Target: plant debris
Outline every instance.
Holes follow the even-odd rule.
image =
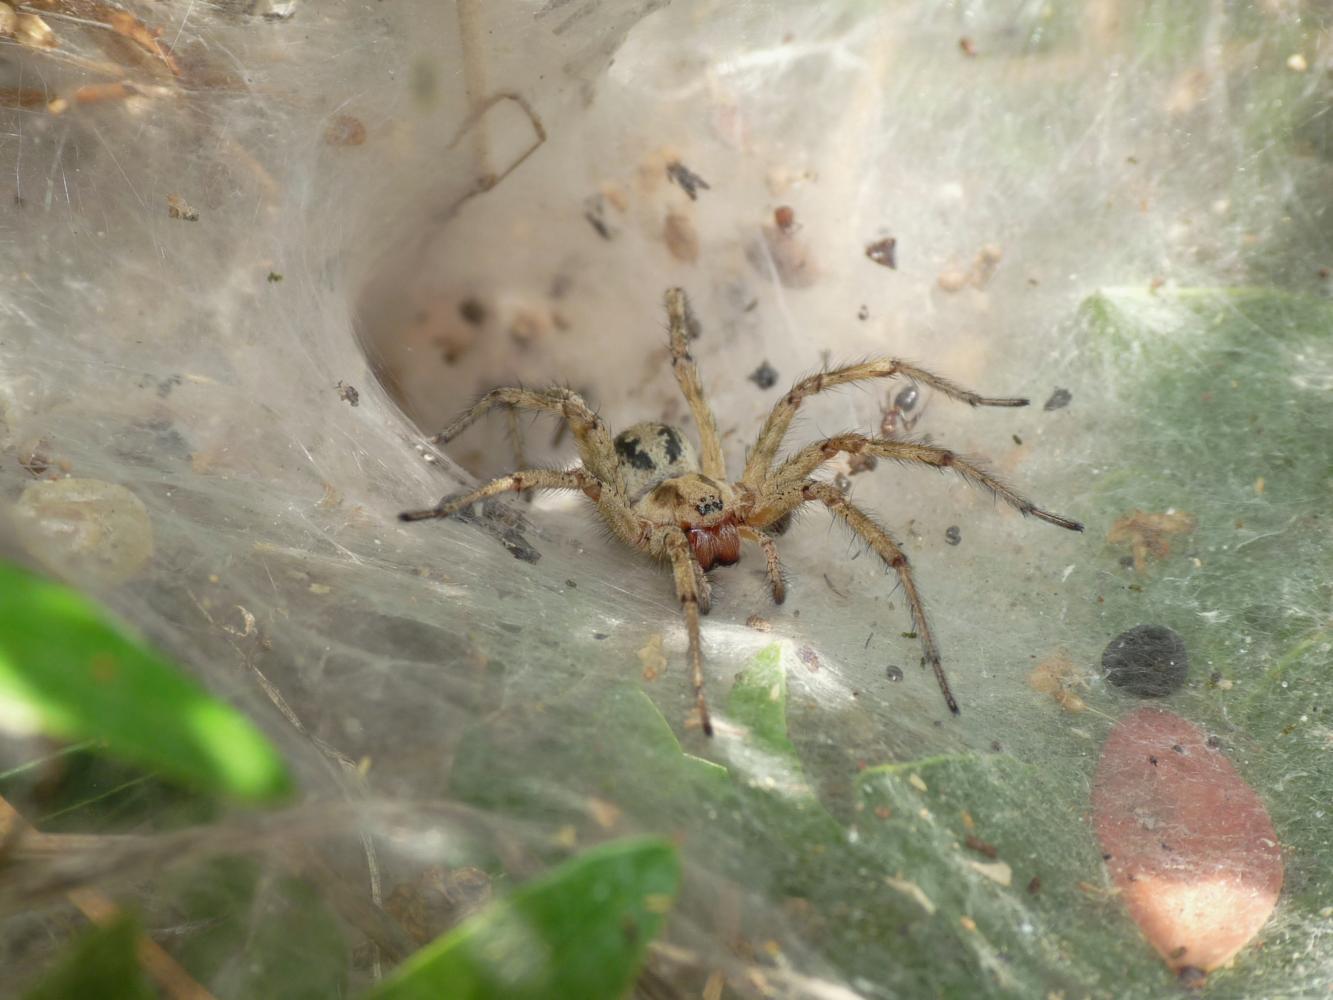
[[[1050,412],[1064,408],[1072,401],[1072,394],[1068,389],[1062,388],[1056,388],[1052,394],[1043,406],[1043,411]]]
[[[1197,519],[1191,514],[1169,510],[1163,513],[1149,513],[1138,509],[1114,522],[1106,538],[1110,545],[1130,544],[1133,568],[1140,574],[1146,572],[1149,556],[1160,561],[1170,554],[1170,536],[1178,534],[1191,534],[1197,526]]]
[[[697,200],[697,193],[699,189],[710,190],[710,186],[702,177],[695,173],[679,161],[672,161],[666,165],[666,171],[668,178],[679,186],[692,201]]]

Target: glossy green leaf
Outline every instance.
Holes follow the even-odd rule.
[[[249,799],[269,799],[289,790],[291,781],[277,752],[260,732],[238,712],[213,697],[154,652],[124,635],[91,602],[72,590],[10,565],[0,565],[0,730],[35,731],[70,740],[99,740],[111,755],[159,771],[193,787]]]
[[[67,1000],[73,998],[113,997],[117,1000],[152,1000],[156,995],[139,967],[136,956],[137,925],[130,917],[122,917],[107,926],[94,928],[84,935],[69,949],[60,962],[43,977],[39,984],[24,995],[26,1000]]]
[[[370,995],[376,1000],[449,997],[453,1000],[514,1000],[561,997],[596,1000],[623,996],[635,977],[649,942],[658,933],[677,891],[681,875],[676,851],[670,843],[657,837],[615,841],[584,853],[518,890],[417,952]]]

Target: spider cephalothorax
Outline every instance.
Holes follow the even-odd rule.
[[[436,507],[402,514],[403,521],[448,517],[489,496],[534,488],[579,490],[591,499],[613,532],[626,544],[670,563],[687,625],[691,674],[700,726],[710,736],[712,729],[704,696],[699,614],[708,612],[710,592],[707,571],[739,561],[743,540],[760,546],[766,556],[769,585],[775,603],[784,601],[785,585],[774,540],[795,510],[811,502],[821,503],[858,535],[897,575],[923,648],[923,663],[932,667],[949,710],[958,713],[906,556],[892,536],[832,485],[810,478],[814,472],[839,454],[866,459],[873,457],[950,469],[1022,512],[1066,529],[1083,531],[1080,523],[1037,507],[979,466],[940,446],[850,433],[819,440],[776,463],[777,452],[804,398],[855,381],[903,376],[972,406],[1025,407],[1027,399],[982,397],[928,371],[896,359],[883,359],[818,373],[801,380],[775,405],[749,454],[740,480],[728,484],[719,434],[687,345],[691,319],[683,290],[673,288],[666,293],[673,370],[697,425],[701,447],[699,456],[679,429],[657,422],[639,422],[614,438],[578,394],[568,389],[493,389],[432,440],[446,444],[494,405],[540,410],[563,416],[576,436],[582,466],[567,471],[519,470],[465,494],[445,498]]]

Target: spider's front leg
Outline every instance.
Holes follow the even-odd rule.
[[[785,602],[786,585],[776,544],[770,535],[748,525],[742,525],[739,530],[742,537],[754,542],[762,548],[766,559],[766,570],[773,602],[779,605]]]
[[[684,533],[677,528],[669,528],[660,543],[671,560],[675,585],[685,619],[688,638],[688,655],[696,708],[701,728],[705,735],[711,737],[713,730],[703,690],[703,673],[700,628],[700,600],[695,569],[698,565]]]
[[[866,543],[896,573],[906,598],[913,627],[922,645],[923,663],[931,667],[947,706],[955,716],[960,713],[942,666],[939,651],[925,612],[924,606],[912,575],[908,558],[892,535],[863,511],[850,502],[843,493],[828,483],[806,482],[800,492],[801,501],[816,501],[822,503]]]
[[[745,514],[752,530],[778,522],[808,502],[821,502],[870,547],[897,576],[906,598],[913,627],[922,644],[923,662],[931,667],[949,710],[958,715],[959,709],[943,669],[937,645],[906,555],[892,535],[865,512],[850,502],[844,494],[831,484],[807,480],[797,483],[787,482],[780,488],[775,484],[755,495]]]
[[[951,469],[969,483],[987,490],[1000,500],[1022,513],[1072,531],[1082,532],[1085,528],[1080,522],[1040,508],[991,473],[946,448],[912,442],[872,438],[859,434],[844,434],[817,442],[799,451],[780,466],[772,477],[771,492],[780,493],[800,487],[811,473],[841,452],[852,455],[868,454],[905,463],[917,463],[940,469]]]
[[[933,388],[948,397],[973,407],[1022,407],[1030,404],[1026,398],[986,397],[920,367],[895,358],[883,358],[828,371],[822,371],[800,380],[774,407],[760,432],[755,445],[749,453],[741,482],[758,489],[768,479],[771,467],[792,420],[806,398],[841,386],[872,379],[902,376]]]

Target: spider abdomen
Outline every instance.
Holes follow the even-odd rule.
[[[698,461],[694,447],[679,429],[659,422],[642,422],[629,427],[615,437],[614,444],[618,467],[630,502],[634,503],[663,482],[698,470]]]

